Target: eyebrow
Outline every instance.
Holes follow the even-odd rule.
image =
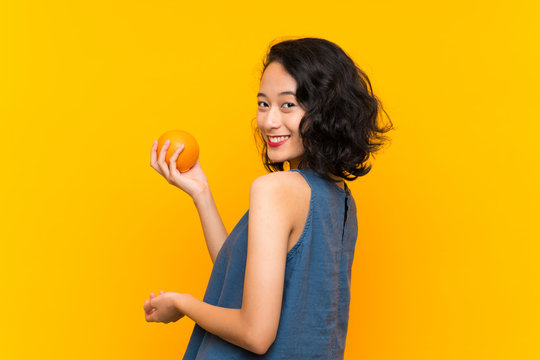
[[[296,94],[292,91],[283,91],[285,92],[281,92],[278,94],[279,96],[284,95],[291,95],[296,96]],[[257,95],[257,97],[263,96],[261,97],[267,97],[268,99],[268,96],[261,92],[260,91]]]

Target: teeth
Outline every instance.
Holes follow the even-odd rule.
[[[279,137],[269,137],[270,142],[275,143],[277,143],[282,141],[290,137],[291,136],[283,136]]]

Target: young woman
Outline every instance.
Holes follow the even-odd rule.
[[[365,162],[386,140],[382,133],[391,130],[392,126],[380,127],[376,120],[381,104],[373,94],[369,80],[340,47],[329,41],[317,38],[300,38],[274,44],[265,57],[257,100],[258,104],[256,133],[262,142],[262,156],[265,167],[270,173],[256,179],[251,185],[249,208],[231,232],[227,234],[199,162],[187,172],[179,173],[174,167],[181,148],[171,158],[169,167],[165,162],[166,144],[158,156],[156,141],[151,148],[151,166],[173,184],[192,196],[199,214],[210,255],[214,264],[203,302],[188,294],[161,291],[157,297],[153,292],[144,304],[145,320],[168,323],[187,316],[196,322],[183,359],[343,359],[348,322],[352,263],[358,230],[355,201],[344,180],[353,180],[368,173],[372,167]]]

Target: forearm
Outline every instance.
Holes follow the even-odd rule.
[[[258,349],[254,344],[250,336],[250,330],[246,318],[243,314],[242,309],[233,309],[216,306],[203,302],[188,294],[181,294],[177,302],[177,306],[180,312],[184,314],[193,320],[201,327],[207,331],[233,344],[243,348],[249,351],[257,353]]]
[[[213,196],[209,187],[203,192],[193,199],[193,200],[198,212],[207,246],[212,262],[215,262],[215,259],[228,235],[227,231],[224,225],[215,203]]]

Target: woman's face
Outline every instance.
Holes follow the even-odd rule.
[[[267,67],[261,79],[259,91],[257,95],[258,102],[257,119],[258,126],[267,144],[267,153],[270,160],[274,162],[290,161],[291,169],[296,168],[304,152],[302,141],[299,134],[299,123],[305,112],[299,105],[295,97],[297,85],[295,80],[284,68],[279,62],[272,62]]]

